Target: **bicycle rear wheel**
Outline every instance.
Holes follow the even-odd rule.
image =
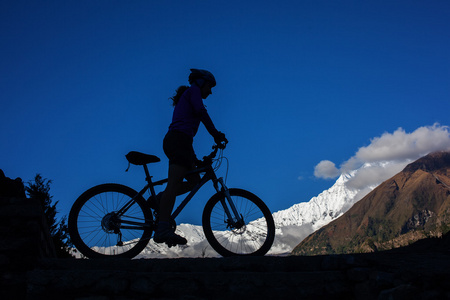
[[[152,233],[153,225],[151,210],[147,203],[143,197],[136,197],[138,193],[132,189],[126,186],[117,184],[103,184],[94,187],[83,193],[75,202],[70,211],[68,223],[69,234],[74,245],[82,254],[90,258],[113,257],[123,257],[132,258],[141,252],[148,243]],[[117,212],[134,197],[136,196],[134,204],[122,215],[118,215]]]
[[[270,249],[273,243],[275,235],[275,227],[273,218],[271,212],[262,200],[255,195],[247,191],[239,189],[229,189],[232,200],[239,214],[243,221],[237,224],[229,220],[224,208],[224,203],[229,207],[227,200],[223,193],[217,193],[208,201],[203,211],[202,222],[205,236],[212,247],[222,256],[261,256],[266,254]]]

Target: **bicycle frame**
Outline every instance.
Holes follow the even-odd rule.
[[[239,228],[242,223],[242,216],[240,216],[232,200],[227,187],[225,185],[222,178],[217,178],[213,168],[211,165],[199,168],[189,172],[186,177],[192,174],[206,173],[201,178],[199,182],[190,192],[174,211],[171,216],[174,220],[199,190],[204,185],[212,179],[214,188],[218,193],[223,192],[225,197],[221,201],[225,212],[232,227]],[[118,216],[122,216],[135,202],[135,197],[142,197],[147,190],[150,190],[151,196],[156,197],[154,186],[161,185],[167,183],[169,179],[165,179],[154,182],[152,182],[152,176],[150,176],[147,165],[143,165],[145,171],[147,184],[138,194],[124,205],[117,213]],[[122,220],[122,222],[130,225],[145,226],[150,226],[142,223]],[[228,206],[225,201],[227,198]]]

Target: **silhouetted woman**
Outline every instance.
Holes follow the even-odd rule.
[[[177,89],[175,97],[170,98],[173,100],[174,110],[171,124],[163,142],[163,148],[166,155],[169,159],[169,166],[168,183],[161,199],[159,213],[159,221],[157,229],[154,236],[154,241],[158,243],[166,243],[170,246],[187,243],[186,239],[176,234],[172,228],[171,223],[171,215],[174,205],[176,196],[184,193],[190,190],[200,177],[197,174],[187,180],[191,183],[186,185],[183,179],[189,171],[195,168],[197,160],[193,147],[193,139],[197,132],[201,121],[212,136],[217,144],[226,141],[225,135],[216,129],[203,103],[203,99],[205,99],[212,93],[211,90],[216,84],[215,78],[209,71],[197,69],[191,69],[191,73],[189,76],[190,87],[186,86],[181,86]]]

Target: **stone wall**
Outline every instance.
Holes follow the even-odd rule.
[[[4,197],[0,197],[0,286],[0,299],[9,299],[10,295],[17,299],[17,292],[24,291],[26,283],[25,278],[26,271],[33,269],[40,259],[56,257],[54,248],[46,222],[41,204],[36,200],[26,198]]]
[[[127,260],[120,259],[102,260],[42,260],[39,266],[28,273],[27,286],[29,299],[86,299],[95,300],[118,299],[289,299],[359,299],[363,300],[380,299],[450,299],[450,257],[449,253],[436,251],[431,253],[419,253],[391,252],[368,254],[325,256],[254,257],[155,259]]]

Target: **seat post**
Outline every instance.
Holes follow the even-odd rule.
[[[156,195],[152,181],[152,176],[150,176],[147,165],[145,164],[143,165],[146,176],[146,181],[148,182],[149,188],[151,192],[152,196],[154,196]]]

